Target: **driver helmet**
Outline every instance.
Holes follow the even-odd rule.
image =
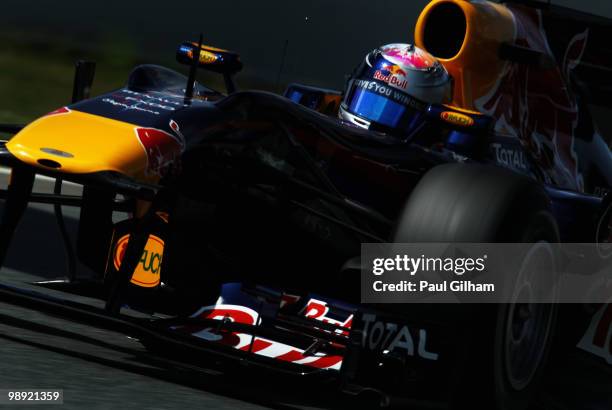
[[[444,104],[450,102],[452,93],[452,79],[442,64],[429,53],[413,45],[396,43],[382,46],[369,53],[353,73],[347,84],[339,112],[340,118],[356,126],[400,137],[406,137],[422,123],[429,104]]]

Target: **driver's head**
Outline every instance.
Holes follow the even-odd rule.
[[[361,64],[354,72],[347,85],[339,113],[340,118],[357,126],[386,133],[398,137],[406,136],[422,122],[424,112],[431,103],[441,104],[450,102],[452,91],[452,80],[445,68],[431,55],[425,51],[409,44],[390,44],[378,48],[369,53]]]

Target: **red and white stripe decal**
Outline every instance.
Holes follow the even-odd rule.
[[[602,306],[600,310],[593,316],[590,326],[581,340],[578,344],[578,348],[582,349],[606,360],[608,364],[612,364],[612,304],[607,304]]]
[[[308,318],[322,321],[322,322],[342,327],[347,330],[337,330],[336,333],[341,335],[348,336],[352,324],[353,316],[354,315],[350,315],[346,320],[342,321],[334,319],[327,317],[327,313],[329,312],[329,308],[326,302],[315,299],[311,299],[306,306],[304,316]]]
[[[304,350],[279,342],[238,332],[219,331],[213,327],[203,328],[199,326],[178,326],[173,329],[189,333],[196,337],[230,346],[242,351],[276,359],[281,361],[290,362],[321,369],[328,369],[339,370],[341,366],[343,357],[338,355],[329,355],[322,353],[306,356],[304,354]],[[258,317],[257,312],[245,306],[237,305],[220,304],[216,305],[203,307],[190,317],[206,319],[224,320],[251,325],[255,325]],[[326,321],[330,323],[340,322],[324,317],[329,309],[325,303],[313,299],[307,306],[306,313],[308,317]],[[343,324],[350,326],[351,316]]]

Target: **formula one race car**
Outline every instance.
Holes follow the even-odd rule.
[[[0,289],[2,300],[26,304],[98,325],[119,327],[156,351],[180,350],[304,376],[334,377],[345,392],[377,391],[386,399],[405,396],[488,409],[526,408],[542,380],[561,308],[556,305],[368,305],[359,303],[361,243],[412,242],[578,242],[606,244],[611,239],[612,156],[597,123],[612,97],[612,61],[605,46],[612,33],[612,21],[547,4],[517,1],[500,4],[483,1],[433,0],[422,12],[415,31],[416,45],[438,58],[453,78],[453,105],[428,104],[423,125],[399,140],[373,130],[359,129],[336,117],[344,97],[341,92],[294,84],[281,96],[261,91],[235,91],[233,76],[243,67],[237,54],[190,41],[179,46],[178,60],[190,66],[189,77],[156,65],[136,66],[123,89],[86,99],[93,75],[90,63],[78,66],[74,103],[58,109],[24,127],[5,125],[0,129],[17,134],[0,146],[0,164],[13,168],[0,227],[0,261],[5,256],[18,222],[30,202],[81,207],[77,244],[78,259],[99,275],[96,283],[104,291],[105,311],[4,285]],[[572,329],[563,337],[611,363],[610,306],[587,311],[573,305]],[[36,173],[84,186],[82,197],[31,192]],[[223,74],[228,94],[212,90],[195,81],[197,67]],[[159,314],[142,319],[120,313],[126,308]],[[129,212],[130,218],[113,224],[113,211]],[[76,280],[72,280],[54,288],[68,291]]]

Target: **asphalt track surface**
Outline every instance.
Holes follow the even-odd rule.
[[[247,371],[226,371],[216,365],[207,370],[152,355],[146,352],[139,342],[124,335],[69,321],[43,313],[7,304],[0,301],[0,389],[63,389],[65,403],[54,407],[69,409],[268,409],[372,408],[372,403],[337,394],[331,386],[278,377],[265,376]],[[18,232],[0,276],[1,282],[28,287],[32,281],[61,278],[65,272],[64,252],[50,206],[36,206],[29,209]],[[610,367],[577,350],[556,368],[535,410],[612,410],[612,371]],[[67,209],[68,228],[74,237],[78,215],[75,210]],[[0,404],[0,408],[39,409],[46,404],[12,406]],[[44,180],[36,189],[49,191],[50,182]],[[90,273],[81,266],[78,275],[86,276]],[[0,172],[0,188],[6,184]],[[68,191],[79,192],[73,186]]]

